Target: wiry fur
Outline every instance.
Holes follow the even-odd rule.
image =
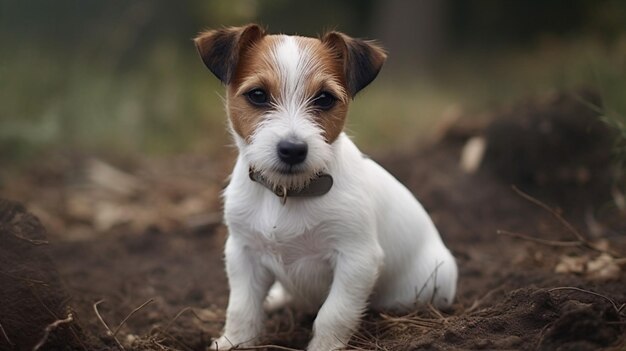
[[[408,190],[374,161],[366,158],[342,131],[349,99],[374,78],[384,59],[383,51],[364,42],[335,33],[331,44],[316,39],[284,36],[263,36],[251,45],[235,67],[228,68],[233,74],[233,82],[229,84],[227,103],[233,134],[240,152],[230,182],[224,193],[224,214],[229,233],[225,249],[226,267],[231,291],[223,335],[210,348],[228,349],[234,345],[254,345],[263,332],[264,308],[276,308],[289,301],[296,307],[317,311],[313,337],[307,350],[332,350],[345,346],[368,305],[375,309],[408,310],[419,301],[447,307],[452,301],[456,290],[457,268],[453,257],[443,243],[429,216]],[[262,173],[271,184],[295,188],[304,187],[319,171],[332,175],[335,184],[326,195],[315,197],[291,198],[283,205],[278,197],[263,186],[250,180],[248,173],[251,167]],[[285,167],[276,154],[276,144],[284,138],[307,142],[309,149],[306,161],[291,168],[292,173],[281,172]],[[272,94],[272,106],[263,112],[248,105],[242,94],[260,84]],[[311,108],[311,100],[320,90],[331,91],[339,100],[333,109],[322,113]],[[362,64],[352,83],[346,65],[353,65]],[[342,47],[344,54],[337,54],[337,47],[343,41],[355,41]],[[209,47],[199,52],[211,52]]]

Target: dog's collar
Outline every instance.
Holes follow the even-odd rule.
[[[285,204],[288,197],[307,197],[322,196],[329,192],[333,185],[333,179],[331,175],[327,174],[321,174],[311,180],[307,186],[299,190],[289,189],[283,186],[276,187],[271,185],[266,178],[262,176],[260,172],[254,171],[251,167],[249,170],[249,176],[251,180],[260,184],[271,191],[277,196],[281,198],[282,203]]]

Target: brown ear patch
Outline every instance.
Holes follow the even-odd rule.
[[[205,31],[198,36],[194,40],[198,52],[207,68],[221,81],[225,84],[229,84],[234,74],[239,58],[245,50],[266,35],[264,30],[259,26],[255,24],[251,24],[243,27],[234,27]]]
[[[371,41],[352,38],[342,33],[333,31],[325,34],[321,40],[328,47],[334,52],[338,59],[343,61],[345,79],[348,91],[352,97],[375,79],[379,72],[386,58],[386,54],[384,50]]]

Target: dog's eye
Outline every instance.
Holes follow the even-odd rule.
[[[254,89],[249,92],[245,94],[250,102],[251,103],[256,106],[268,106],[269,99],[267,93],[262,89]]]
[[[313,100],[313,105],[317,108],[323,110],[327,110],[333,107],[334,106],[337,99],[331,94],[327,92],[322,92],[316,96]]]

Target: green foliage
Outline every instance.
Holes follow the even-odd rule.
[[[597,58],[591,62],[590,70],[592,73],[591,86],[599,92],[602,101],[601,105],[594,104],[581,98],[580,101],[589,108],[599,114],[600,120],[608,126],[614,133],[614,139],[613,154],[617,170],[619,173],[617,179],[622,179],[626,172],[626,99],[624,94],[626,91],[626,52],[620,52],[616,55]]]

